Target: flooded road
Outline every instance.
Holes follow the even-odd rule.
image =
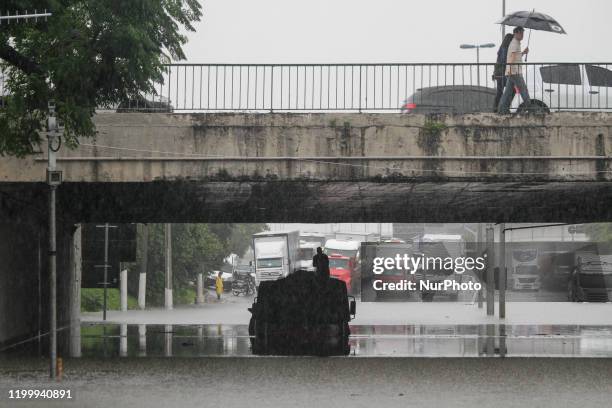
[[[479,357],[494,356],[517,357],[612,357],[612,327],[605,326],[521,325],[380,325],[353,325],[349,341],[351,349],[350,357]],[[80,348],[75,355],[85,357],[246,357],[253,356],[247,325],[226,325],[220,324],[198,325],[138,325],[89,323],[81,325],[80,336]]]

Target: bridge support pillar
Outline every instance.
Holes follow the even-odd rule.
[[[120,271],[120,305],[122,313],[128,311],[128,295],[127,291],[128,281],[128,273],[127,269],[122,268]]]
[[[80,224],[76,224],[73,230],[72,237],[72,244],[70,247],[70,264],[69,268],[70,278],[70,292],[69,297],[70,317],[69,315],[70,323],[69,334],[70,338],[69,345],[69,355],[72,357],[81,357],[81,334],[80,319],[81,297],[82,258],[82,229]]]
[[[506,266],[505,243],[505,224],[503,222],[499,226],[500,229],[499,234],[499,315],[500,319],[505,319],[506,311]]]
[[[172,310],[173,306],[173,298],[172,275],[172,249],[171,228],[171,224],[166,222],[165,227],[165,310]]]
[[[197,280],[197,289],[196,300],[196,304],[203,304],[204,302],[203,281],[203,273],[198,273]]]
[[[147,224],[141,224],[142,231],[140,268],[139,282],[138,291],[138,304],[140,309],[143,310],[146,308],[146,276],[148,265],[148,237],[149,229]]]
[[[495,267],[494,244],[494,228],[492,224],[487,224],[486,230],[487,266],[486,302],[487,314],[489,316],[494,316],[495,294],[495,286],[494,271]]]

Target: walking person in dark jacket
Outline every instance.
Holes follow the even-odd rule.
[[[530,106],[531,100],[527,86],[522,73],[523,69],[522,65],[522,57],[529,53],[529,46],[521,51],[521,42],[524,36],[524,27],[515,27],[513,31],[514,37],[509,46],[506,67],[506,85],[499,104],[498,113],[503,114],[509,114],[512,100],[516,93],[519,92],[525,105]]]
[[[316,269],[318,276],[322,278],[329,278],[330,274],[329,265],[329,259],[327,255],[322,252],[322,248],[318,246],[316,255],[313,256],[313,265]]]
[[[494,69],[493,80],[497,82],[497,91],[494,104],[493,111],[497,112],[502,95],[504,91],[507,80],[505,73],[506,69],[507,58],[508,48],[514,36],[511,32],[505,36],[497,54],[497,61]]]

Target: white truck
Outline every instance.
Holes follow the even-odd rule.
[[[466,252],[464,239],[461,235],[453,234],[424,234],[418,241],[418,249],[425,257],[442,258],[450,257],[455,259],[465,257]],[[431,282],[441,282],[445,280],[452,280],[458,283],[463,282],[463,274],[459,274],[453,271],[448,271],[443,269],[435,268],[416,272],[417,279],[427,280]],[[455,289],[445,289],[447,290],[436,292],[421,292],[421,297],[423,301],[433,301],[436,294],[446,296],[452,301],[457,301],[459,297],[459,291]]]
[[[335,232],[335,239],[341,241],[354,241],[359,243],[364,242],[378,242],[380,238],[378,234],[365,232]]]
[[[289,231],[287,232],[262,232],[253,235],[253,244],[255,264],[255,277],[257,287],[261,281],[276,280],[287,276],[295,271],[299,268],[299,231]]]
[[[315,271],[313,264],[313,257],[315,256],[317,247],[322,247],[322,244],[315,242],[310,242],[300,239],[299,252],[298,260],[299,264],[297,269],[309,271]]]
[[[541,282],[538,258],[538,248],[525,248],[523,249],[514,249],[512,253],[512,273],[513,289],[517,291],[522,290],[526,290],[539,291],[541,287]]]

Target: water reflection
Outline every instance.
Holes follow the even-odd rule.
[[[548,325],[491,325],[361,325],[351,326],[350,346],[351,356],[360,357],[392,356],[413,357],[510,357],[528,356],[567,357],[612,357],[612,326]],[[83,324],[80,331],[81,345],[80,355],[84,357],[159,357],[252,356],[248,325],[137,325]]]
[[[147,353],[146,351],[147,343],[146,338],[147,326],[143,324],[139,324],[138,327],[139,350],[138,355],[140,357],[146,357]]]

